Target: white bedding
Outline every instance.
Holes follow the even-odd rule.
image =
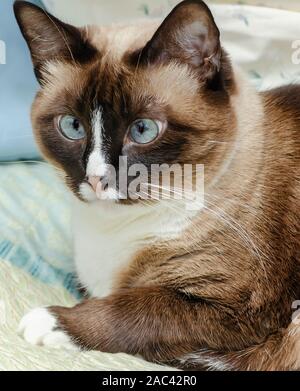
[[[29,274],[22,270],[5,261],[0,259],[0,370],[48,370],[52,371],[57,370],[65,370],[69,371],[82,370],[102,371],[115,370],[160,370],[165,368],[160,366],[148,363],[140,359],[124,354],[107,354],[99,352],[78,352],[50,349],[32,346],[27,343],[20,337],[16,333],[19,321],[23,314],[33,307],[44,305],[59,305],[71,306],[75,303],[75,299],[62,287],[47,285],[30,276]]]

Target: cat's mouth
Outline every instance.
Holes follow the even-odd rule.
[[[129,196],[122,193],[121,191],[107,185],[103,186],[94,180],[93,179],[93,183],[88,182],[90,181],[85,181],[80,185],[79,190],[80,198],[86,202],[93,203],[98,201],[109,202],[126,205],[133,205],[138,203],[141,198],[132,198]]]
[[[81,197],[84,201],[91,202],[99,200],[100,201],[119,201],[120,197],[119,193],[116,189],[109,187],[108,183],[106,182],[104,177],[93,176],[88,178],[80,185],[79,192]]]

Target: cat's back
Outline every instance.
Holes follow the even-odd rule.
[[[281,168],[278,172],[281,176],[281,180],[284,180],[284,176],[289,177],[292,185],[300,191],[300,126],[300,85],[287,85],[267,91],[262,94],[264,105],[264,114],[265,118],[264,122],[265,144],[265,154],[268,158],[268,161],[273,161],[273,165]]]
[[[285,244],[285,253],[288,249],[293,253],[294,259],[300,260],[300,243],[299,239],[300,227],[300,85],[287,85],[262,93],[264,108],[264,152],[262,170],[263,174],[264,198],[269,207],[270,219],[273,223],[273,225],[278,224],[278,231],[282,232],[281,242]],[[284,259],[283,255],[277,259]]]
[[[264,102],[266,118],[271,121],[274,130],[283,141],[287,139],[299,150],[300,146],[300,84],[291,84],[266,91],[262,94]]]

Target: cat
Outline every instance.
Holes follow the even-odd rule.
[[[32,121],[36,140],[45,158],[63,173],[72,198],[74,245],[74,260],[78,277],[88,296],[74,308],[52,307],[34,309],[22,318],[19,331],[28,342],[38,345],[138,355],[147,360],[184,369],[249,370],[285,370],[300,369],[300,326],[293,316],[293,305],[300,297],[300,176],[300,86],[292,85],[257,93],[247,79],[233,64],[221,45],[219,30],[208,7],[203,1],[187,0],[178,4],[163,22],[143,21],[130,25],[77,28],[63,22],[28,2],[16,1],[14,8],[17,20],[31,53],[35,73],[41,87],[33,104]],[[121,199],[120,194],[108,185],[107,166],[112,166],[119,172],[119,156],[126,157],[129,166],[142,164],[148,167],[152,164],[204,164],[204,204],[197,210],[185,208],[181,199]],[[173,182],[169,187],[176,192]]]

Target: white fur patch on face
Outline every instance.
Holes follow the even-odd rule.
[[[79,192],[83,200],[90,202],[98,201],[96,200],[98,199],[96,194],[90,185],[86,183],[82,183],[79,187]]]
[[[47,308],[36,308],[24,316],[21,321],[18,329],[18,333],[29,343],[33,345],[42,346],[46,346],[54,348],[62,348],[70,350],[79,350],[72,341],[70,337],[63,331],[57,329],[57,319],[51,314]]]
[[[93,112],[92,119],[92,126],[94,141],[94,148],[89,157],[88,158],[88,162],[86,172],[86,176],[98,176],[100,177],[105,175],[106,171],[106,166],[102,143],[103,127],[102,112],[101,107]]]
[[[86,177],[101,177],[106,175],[108,171],[108,166],[105,159],[105,148],[103,145],[103,141],[102,137],[103,133],[103,127],[102,110],[103,109],[99,108],[93,112],[92,117],[92,126],[94,146],[93,150],[89,156],[86,171]],[[84,200],[91,202],[98,200],[116,200],[119,198],[117,193],[115,189],[107,189],[106,191],[96,192],[92,189],[90,185],[86,183],[81,183],[79,190],[81,195]]]

